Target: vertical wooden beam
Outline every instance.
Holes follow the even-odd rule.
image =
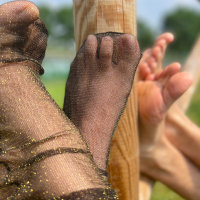
[[[138,200],[139,190],[139,164],[138,137],[138,130],[137,123],[138,119],[137,98],[137,89],[136,85],[137,83],[135,80],[133,87],[126,109],[119,123],[113,139],[111,147],[110,160],[108,167],[109,172],[110,176],[110,182],[112,186],[117,192],[119,196],[119,199],[123,200]]]
[[[137,29],[136,28],[136,0],[73,0],[74,10],[74,19],[75,39],[77,50],[79,49],[87,37],[88,35],[92,34],[108,32],[114,32],[127,33],[132,34],[136,36]]]
[[[113,139],[112,146],[111,144],[110,160],[108,168],[110,175],[110,182],[113,188],[117,190],[120,200],[138,200],[139,167],[138,154],[139,156],[138,147],[138,128],[137,123],[138,119],[137,98],[137,82],[135,77],[135,82],[131,94],[125,111],[120,121]],[[77,49],[78,50],[89,34],[93,34],[107,32],[116,32],[132,34],[136,36],[137,31],[136,12],[136,0],[73,0],[74,6],[75,41]]]

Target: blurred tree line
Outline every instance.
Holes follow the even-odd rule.
[[[166,15],[163,20],[163,26],[161,32],[171,31],[175,35],[175,39],[174,43],[169,46],[170,51],[177,52],[186,52],[188,53],[191,49],[197,37],[200,32],[200,12],[186,8],[180,8],[173,12]],[[46,6],[39,7],[40,13],[42,19],[45,23],[49,32],[49,45],[67,45],[69,41],[73,41],[74,36],[73,13],[73,7],[62,7],[56,10],[49,8]],[[151,47],[155,39],[155,36],[159,34],[154,30],[144,21],[138,19],[138,39],[141,49],[143,50],[149,47]]]
[[[41,18],[44,22],[48,30],[49,34],[49,45],[53,46],[58,45],[65,45],[70,41],[74,40],[74,32],[73,13],[73,8],[71,7],[64,7],[57,10],[51,9],[49,7],[45,6],[40,6],[42,7],[39,7],[40,12],[40,16]]]

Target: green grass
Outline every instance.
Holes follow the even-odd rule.
[[[65,89],[66,79],[62,78],[61,79],[45,80],[44,78],[43,82],[47,90],[56,102],[61,108],[63,108],[64,100]]]
[[[151,198],[151,200],[185,200],[182,198],[174,192],[168,188],[164,185],[160,183],[156,183],[155,188],[154,186],[153,194]]]
[[[61,79],[57,79],[47,80],[44,79],[43,81],[47,89],[52,96],[61,108],[63,107],[64,97],[65,87],[66,79],[62,78]],[[165,186],[158,182],[154,188],[154,191],[151,200],[183,200],[183,199]],[[191,120],[195,122],[196,124],[200,125],[200,108],[199,104],[200,100],[200,83],[192,99],[191,104],[187,112],[187,114]]]

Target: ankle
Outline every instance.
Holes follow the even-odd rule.
[[[174,158],[173,153],[171,148],[171,144],[169,143],[165,137],[163,137],[163,139],[159,142],[161,143],[157,143],[156,146],[153,146],[150,148],[143,149],[143,152],[141,152],[140,160],[141,164],[141,172],[155,179],[157,179],[157,177],[160,177],[170,170],[168,167],[169,166],[170,166],[173,161]]]

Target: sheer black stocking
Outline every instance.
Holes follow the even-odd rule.
[[[48,93],[41,81],[40,76],[44,71],[40,65],[43,59],[46,47],[47,39],[47,31],[43,23],[39,17],[39,12],[35,5],[26,1],[16,1],[0,6],[0,113],[0,199],[60,199],[62,195],[62,199],[100,199],[98,198],[112,199],[117,198],[116,194],[103,179],[94,162],[87,146],[82,137],[76,128],[59,108]]]
[[[109,153],[109,149],[112,137],[119,119],[123,112],[132,87],[135,73],[137,66],[141,57],[139,46],[135,37],[127,34],[109,33],[104,34],[90,35],[84,44],[78,52],[76,57],[71,66],[70,74],[66,86],[66,93],[64,106],[64,110],[66,114],[79,129],[84,138],[87,143],[96,163],[101,170],[106,170]]]

